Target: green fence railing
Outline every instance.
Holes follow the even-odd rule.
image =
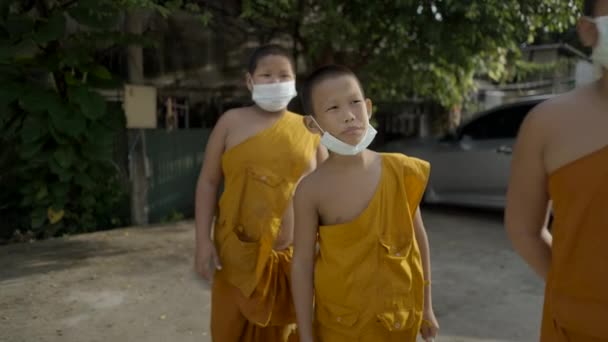
[[[169,217],[174,213],[178,213],[189,219],[194,216],[194,200],[196,183],[202,162],[205,148],[211,129],[188,129],[175,131],[155,130],[146,130],[146,136],[147,154],[149,159],[151,170],[148,192],[149,223],[158,223]]]

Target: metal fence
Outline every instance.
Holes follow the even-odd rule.
[[[188,217],[194,217],[194,199],[196,183],[203,159],[204,150],[210,133],[210,129],[191,129],[170,131],[162,130],[146,130],[147,155],[149,159],[150,174],[148,194],[149,222],[154,223],[161,222],[175,213]]]

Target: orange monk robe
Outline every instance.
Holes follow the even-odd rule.
[[[554,217],[551,268],[547,279],[541,338],[542,342],[559,342],[564,341],[579,342],[608,341],[608,146],[561,167],[549,176],[549,189],[553,204]]]
[[[380,182],[367,208],[355,219],[347,223],[319,227],[319,253],[315,267],[315,332],[318,338],[316,342],[345,342],[349,341],[372,342],[398,341],[403,342],[414,342],[420,329],[424,305],[424,284],[422,262],[414,231],[413,220],[428,179],[429,163],[399,154],[382,154],[382,170]]]
[[[290,287],[292,248],[279,252],[273,250],[272,246],[280,230],[282,218],[293,196],[296,185],[314,158],[319,141],[319,137],[310,133],[304,125],[301,116],[288,112],[271,127],[246,140],[225,152],[222,158],[222,165],[224,177],[224,191],[219,203],[219,211],[214,233],[216,245],[223,268],[216,273],[212,290],[211,332],[213,340],[217,342],[260,341],[286,341],[294,332],[296,321]]]

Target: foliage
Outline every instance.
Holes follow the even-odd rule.
[[[0,137],[3,148],[0,154],[0,225],[0,239],[5,239],[16,230],[33,231],[36,236],[42,237],[123,225],[124,215],[117,215],[117,207],[124,207],[128,199],[112,160],[114,135],[124,129],[125,121],[121,107],[107,102],[97,91],[102,88],[120,86],[120,80],[116,80],[105,67],[96,62],[94,55],[98,50],[125,43],[142,43],[141,37],[120,33],[124,10],[154,4],[149,1],[141,0],[17,1],[2,1],[0,8],[0,82]],[[158,6],[168,11],[172,9]]]
[[[171,212],[164,217],[161,221],[163,223],[172,223],[181,221],[185,218],[184,214],[176,210],[172,210]]]
[[[473,77],[478,74],[486,74],[495,81],[501,81],[509,76],[507,62],[518,58],[520,45],[532,43],[539,33],[562,32],[573,26],[579,13],[578,8],[582,1],[529,0],[434,0],[367,1],[261,0],[243,1],[242,18],[254,27],[262,41],[285,37],[294,40],[294,53],[303,54],[310,67],[334,61],[345,64],[355,69],[365,81],[366,88],[372,97],[384,100],[402,100],[413,97],[433,99],[446,106],[460,103],[474,87]]]

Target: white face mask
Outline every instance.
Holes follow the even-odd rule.
[[[286,108],[289,103],[297,94],[294,80],[285,82],[266,84],[253,84],[252,97],[253,101],[262,109],[269,112],[277,112]]]
[[[594,19],[590,19],[596,24],[599,34],[599,43],[594,49],[592,57],[593,61],[603,67],[608,69],[608,16],[604,16],[602,17],[598,17]]]
[[[360,142],[356,145],[351,145],[344,142],[340,140],[321,128],[316,121],[312,118],[316,125],[324,132],[320,142],[324,146],[330,151],[337,154],[342,155],[350,156],[359,154],[369,146],[372,142],[376,136],[377,132],[373,126],[368,122],[365,135]]]

